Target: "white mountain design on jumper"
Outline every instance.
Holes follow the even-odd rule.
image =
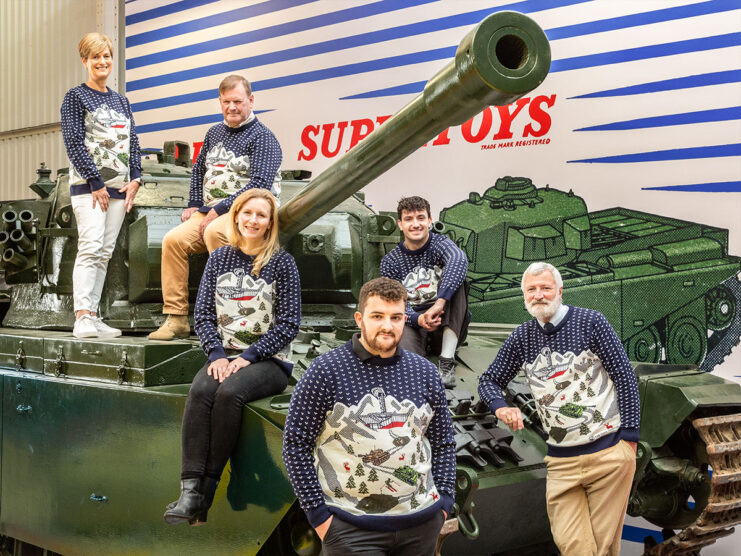
[[[215,206],[224,199],[229,197],[240,191],[250,180],[250,161],[247,155],[237,157],[235,153],[226,147],[220,142],[210,149],[206,155],[205,163],[206,167],[203,184],[203,199],[206,206]],[[281,191],[280,169],[274,180],[271,191],[277,199]]]
[[[571,446],[583,444],[587,440],[591,442],[605,435],[616,432],[621,424],[614,385],[598,357],[588,349],[578,355],[568,352],[564,354],[553,352],[546,345],[532,364],[525,366],[526,375],[541,418],[550,434],[549,443],[561,446]]]
[[[101,175],[106,186],[118,189],[129,181],[129,165],[130,121],[126,116],[103,104],[93,112],[87,112],[85,116],[85,134],[84,143]],[[71,164],[70,169],[70,184],[75,185],[87,182]]]
[[[215,302],[217,319],[217,326],[222,338],[224,348],[244,350],[272,327],[274,322],[273,306],[274,292],[274,286],[265,282],[262,278],[256,279],[241,268],[237,268],[233,271],[219,276],[216,282]]]
[[[437,294],[442,277],[443,270],[438,265],[431,269],[417,266],[405,277],[402,283],[408,293],[409,303],[413,306],[421,305],[433,301],[437,298]]]
[[[440,498],[431,473],[431,447],[424,434],[434,414],[429,403],[419,407],[409,400],[399,401],[377,386],[356,405],[348,406],[338,402],[326,418],[325,424],[316,441],[314,462],[326,502],[354,515],[373,514],[398,515],[423,510],[436,502]]]

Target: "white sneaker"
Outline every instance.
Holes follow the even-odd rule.
[[[99,316],[92,317],[92,319],[95,327],[98,333],[98,337],[103,338],[113,338],[121,336],[122,333],[120,329],[117,329],[105,324]]]
[[[73,331],[73,336],[77,338],[88,338],[99,337],[99,332],[91,315],[85,314],[75,320]]]

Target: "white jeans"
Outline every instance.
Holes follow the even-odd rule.
[[[103,212],[98,205],[93,210],[91,194],[71,195],[71,204],[77,221],[78,239],[78,250],[73,271],[73,289],[74,311],[85,310],[97,313],[108,266],[122,224],[126,213],[123,199],[109,199],[108,211]]]

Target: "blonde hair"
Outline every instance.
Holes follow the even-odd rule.
[[[278,237],[278,206],[275,197],[268,189],[252,188],[239,195],[235,200],[229,212],[231,225],[227,228],[227,236],[230,244],[234,249],[244,250],[247,245],[247,240],[240,232],[237,222],[238,214],[247,202],[255,198],[265,199],[270,204],[270,226],[264,237],[264,241],[254,258],[252,274],[258,278],[261,269],[280,248]]]
[[[111,56],[113,56],[114,50],[113,43],[109,37],[102,33],[96,32],[86,33],[80,41],[78,45],[78,51],[82,59],[89,58],[97,54],[102,52],[107,48],[110,52]]]
[[[219,95],[221,95],[226,91],[230,90],[236,87],[237,85],[242,84],[246,93],[247,97],[251,97],[252,93],[250,82],[241,75],[233,74],[224,78],[221,82],[219,86]]]

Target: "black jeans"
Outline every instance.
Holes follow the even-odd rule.
[[[437,542],[444,520],[444,516],[441,510],[432,518],[425,522],[413,527],[393,532],[384,532],[364,530],[334,516],[323,542],[322,556],[341,556],[361,554],[365,556],[434,556]]]
[[[216,478],[220,476],[235,447],[240,431],[242,416],[242,409],[245,403],[282,392],[288,384],[288,377],[273,360],[265,360],[248,365],[225,379],[222,384],[207,374],[209,362],[198,372],[192,383],[186,403],[182,427],[182,479],[195,478],[205,475]]]
[[[430,355],[439,355],[441,350],[443,329],[447,326],[457,334],[459,347],[465,341],[469,324],[471,319],[468,307],[468,281],[464,282],[455,292],[448,303],[446,303],[439,328],[430,333],[422,328],[414,328],[410,325],[405,325],[399,347],[423,356]]]

